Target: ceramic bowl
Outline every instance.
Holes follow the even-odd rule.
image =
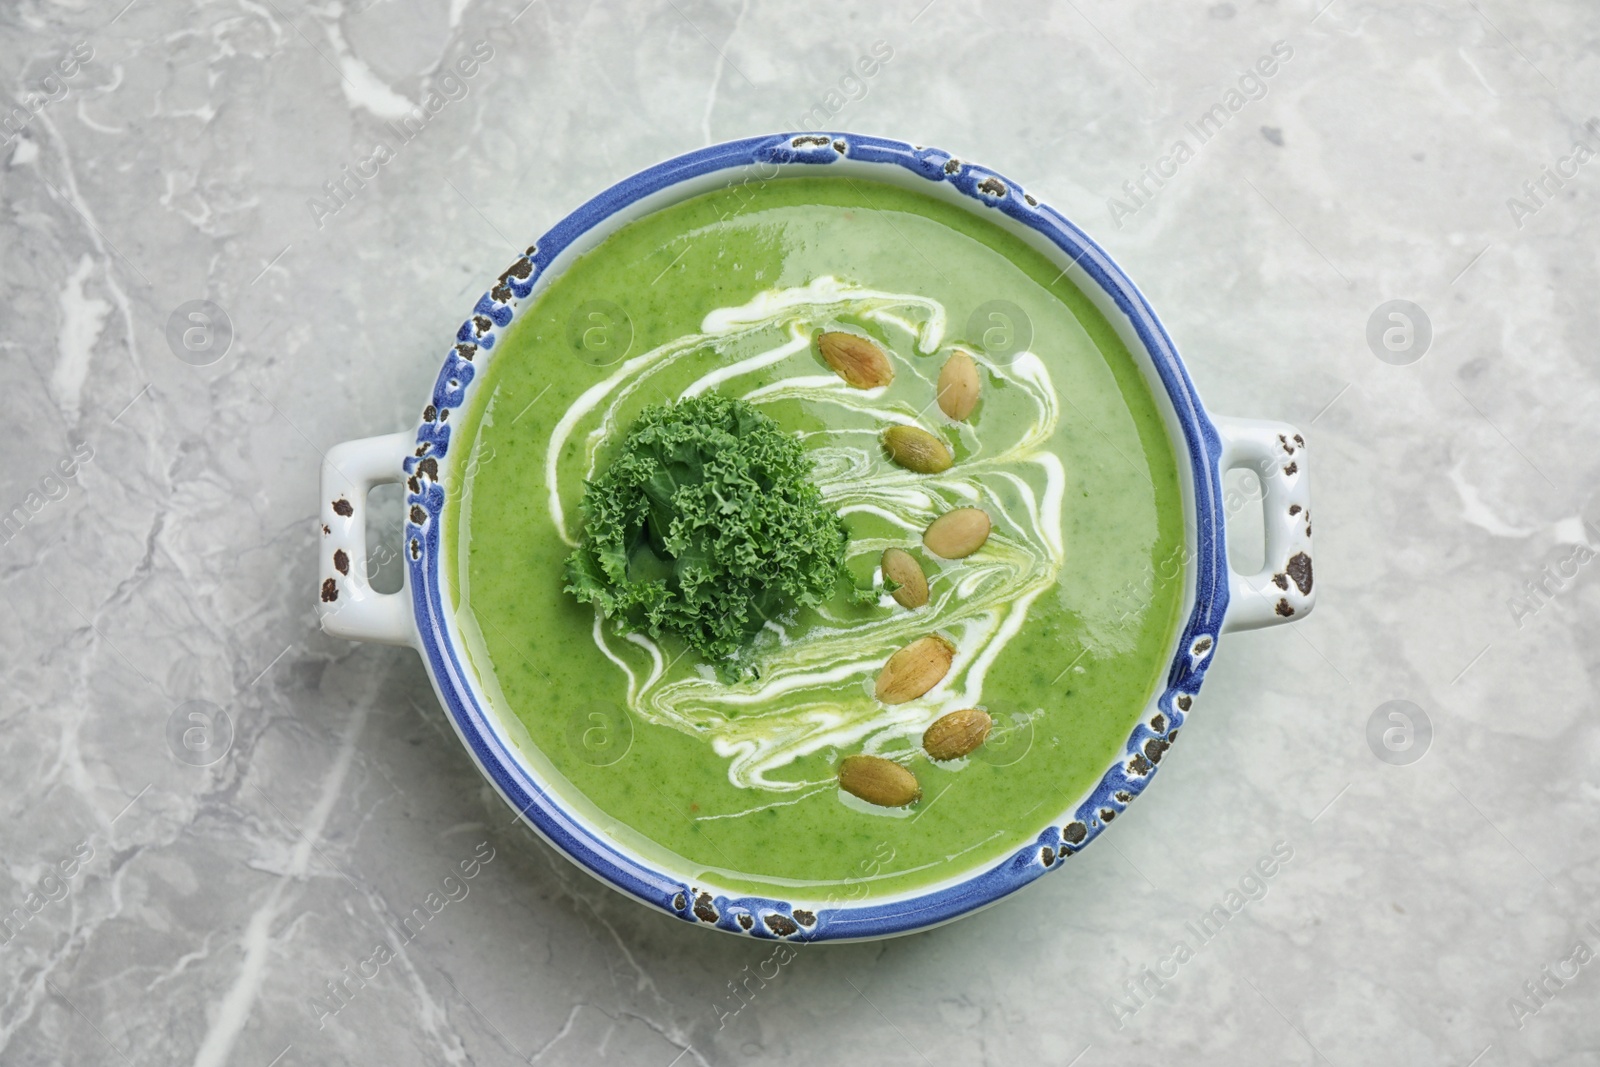
[[[329,450],[321,472],[320,607],[323,629],[334,636],[413,647],[421,653],[441,704],[477,765],[510,806],[553,846],[603,883],[684,921],[744,936],[822,941],[887,937],[941,924],[993,903],[1058,867],[1087,846],[1146,788],[1182,727],[1224,633],[1300,620],[1314,605],[1307,451],[1303,435],[1285,424],[1208,415],[1173,343],[1144,296],[1110,257],[1072,222],[1006,177],[943,151],[876,137],[826,132],[756,137],[700,149],[656,165],[607,189],[562,219],[496,278],[455,334],[416,429],[344,443]],[[1165,682],[1100,780],[1031,841],[1004,860],[898,896],[851,901],[759,898],[740,895],[623,850],[576,813],[518,753],[474,677],[449,609],[441,515],[460,478],[448,414],[473,403],[475,382],[494,357],[497,341],[548,281],[617,228],[658,208],[739,182],[814,173],[846,175],[915,189],[994,221],[1054,259],[1115,327],[1143,372],[1163,414],[1178,460],[1186,527],[1185,557],[1164,580],[1182,580],[1185,594]],[[405,483],[404,586],[398,593],[377,593],[368,585],[365,515],[368,490],[389,481]],[[1229,569],[1223,474],[1242,465],[1260,475],[1266,567],[1250,576]]]

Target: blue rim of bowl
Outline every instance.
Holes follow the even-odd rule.
[[[405,467],[408,479],[405,555],[421,650],[451,718],[483,771],[517,812],[557,848],[610,886],[687,921],[753,937],[815,941],[875,938],[924,929],[978,910],[1021,888],[1086,847],[1143,791],[1178,733],[1216,648],[1229,598],[1219,468],[1221,441],[1171,340],[1142,293],[1101,248],[1067,218],[1024,191],[1016,182],[938,149],[873,136],[808,132],[762,136],[719,144],[680,155],[625,179],[578,207],[527,249],[478,301],[445,358]],[[1154,713],[1137,723],[1118,758],[1074,812],[1001,861],[943,888],[901,898],[801,908],[780,898],[727,895],[674,878],[623,852],[588,829],[517,758],[469,681],[472,672],[450,635],[440,544],[452,428],[446,416],[466,404],[472,382],[547,265],[583,234],[639,200],[708,173],[753,166],[808,164],[823,170],[843,158],[899,168],[954,188],[975,204],[1037,231],[1103,290],[1131,323],[1175,410],[1194,481],[1195,541],[1191,563],[1195,597]]]

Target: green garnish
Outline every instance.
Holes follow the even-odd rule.
[[[853,585],[850,591],[851,602],[862,607],[872,607],[877,605],[881,595],[892,594],[902,587],[902,583],[885,576],[880,584],[873,584],[864,588]]]
[[[798,440],[744,401],[708,394],[646,409],[625,437],[619,455],[599,477],[587,483],[582,505],[585,521],[583,541],[568,560],[566,589],[581,601],[594,604],[626,631],[676,635],[727,674],[733,674],[747,642],[767,623],[799,607],[819,604],[832,593],[843,572],[846,534],[842,520],[826,506],[812,479],[813,465]]]

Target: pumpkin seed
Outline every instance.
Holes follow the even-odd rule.
[[[853,334],[835,331],[822,333],[818,339],[819,350],[825,362],[851,386],[858,389],[869,389],[889,385],[894,377],[894,371],[887,355],[874,341]]]
[[[924,532],[923,543],[928,550],[945,559],[966,558],[984,545],[992,529],[991,519],[983,509],[972,507],[954,509],[934,520]]]
[[[906,425],[896,425],[884,432],[882,442],[889,455],[898,465],[918,473],[928,474],[939,473],[949,469],[953,462],[953,457],[947,445],[937,436],[919,427]]]
[[[846,757],[840,764],[838,775],[840,787],[849,793],[871,804],[886,807],[902,807],[916,801],[921,795],[920,784],[913,773],[898,763],[872,755],[859,754]]]
[[[937,384],[937,394],[939,406],[947,416],[956,421],[965,421],[971,414],[979,399],[981,381],[976,363],[968,353],[957,350],[947,361],[941,371]]]
[[[948,672],[953,661],[955,649],[951,643],[938,635],[928,635],[918,639],[896,651],[885,664],[876,680],[875,693],[877,699],[887,704],[900,704],[920,697],[936,686]]]
[[[992,727],[992,719],[985,711],[974,708],[947,713],[929,726],[923,737],[923,747],[931,759],[938,761],[954,759],[968,755],[984,743]]]
[[[899,584],[891,594],[900,605],[908,609],[914,609],[927,605],[929,597],[926,577],[919,563],[906,551],[896,548],[885,549],[879,566],[885,579]]]

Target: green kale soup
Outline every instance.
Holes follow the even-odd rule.
[[[1159,410],[1137,365],[1108,323],[1051,260],[986,219],[917,192],[838,176],[748,182],[677,204],[631,223],[576,260],[535,297],[494,349],[471,406],[457,415],[444,539],[452,604],[473,671],[513,740],[562,798],[618,844],[679,873],[727,890],[814,901],[856,900],[917,889],[1002,860],[1077,803],[1108,768],[1163,677],[1184,590],[1173,572],[1184,530],[1177,464]],[[587,495],[624,482],[648,433],[656,451],[682,456],[684,428],[670,421],[693,401],[734,427],[750,422],[789,469],[806,473],[794,514],[841,566],[808,558],[804,601],[696,641],[605,613],[623,603],[568,567],[591,522],[611,521]],[[624,577],[661,575],[692,540],[638,547],[613,537],[609,566]],[[929,524],[952,512],[987,514],[988,538],[968,555],[940,547]],[[716,487],[699,494],[699,535],[737,533],[750,505]],[[885,578],[889,549],[901,576],[925,575],[925,592]],[[902,682],[934,660],[938,682],[923,692]],[[630,612],[666,617],[650,597],[633,597]],[[738,657],[712,662],[703,652],[737,641]],[[727,450],[701,441],[696,471]],[[970,749],[975,709],[993,729]],[[903,784],[914,799],[862,800]],[[964,394],[946,396],[952,362]],[[715,605],[721,576],[698,594]],[[851,761],[862,784],[840,787]],[[957,541],[973,524],[950,521]],[[916,450],[932,434],[934,459]]]

